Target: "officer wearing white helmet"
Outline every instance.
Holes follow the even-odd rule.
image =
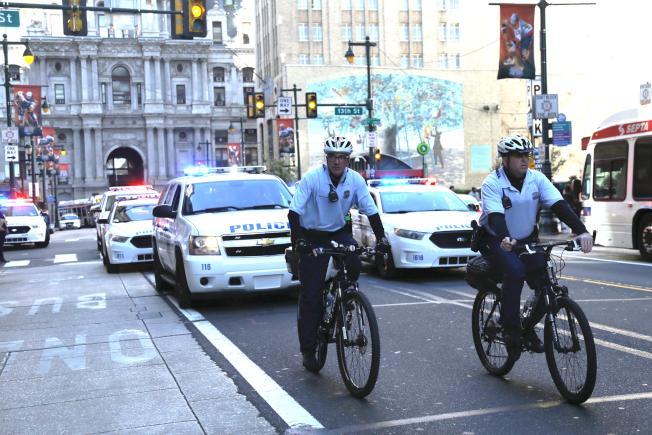
[[[502,159],[501,167],[490,173],[483,182],[481,190],[482,206],[480,225],[483,232],[481,251],[503,274],[503,294],[500,320],[506,345],[511,354],[518,356],[524,339],[528,348],[536,352],[543,352],[543,345],[533,328],[543,314],[540,306],[534,307],[536,320],[522,332],[519,313],[521,292],[525,279],[536,277],[533,271],[545,270],[545,262],[543,254],[526,255],[519,257],[512,249],[518,243],[533,242],[538,239],[537,222],[541,207],[548,207],[565,223],[570,227],[581,245],[582,251],[586,253],[591,251],[593,240],[583,224],[548,178],[541,172],[529,169],[529,161],[532,150],[532,143],[527,139],[519,134],[500,139],[498,146],[498,152]]]
[[[298,323],[300,347],[303,357],[303,364],[309,371],[318,371],[318,365],[315,354],[319,323],[323,309],[321,295],[329,260],[328,256],[314,256],[310,254],[311,248],[328,245],[331,239],[341,244],[356,245],[347,221],[351,207],[356,204],[360,212],[367,215],[377,241],[376,251],[389,253],[389,246],[379,214],[362,176],[348,167],[352,146],[351,142],[344,137],[328,137],[325,142],[326,164],[309,171],[299,182],[288,213],[293,246],[300,256],[299,276],[302,286],[299,298],[299,312]],[[361,267],[359,258],[352,258],[347,265],[348,275],[357,280]]]

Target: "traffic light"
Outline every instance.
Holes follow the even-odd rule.
[[[308,92],[305,94],[306,104],[306,114],[307,118],[317,118],[318,114],[317,94],[313,92]]]
[[[191,37],[205,37],[207,34],[206,5],[206,0],[188,0],[187,10],[188,18],[188,35]]]
[[[80,10],[79,7],[86,7],[87,0],[63,0],[63,6],[69,8],[63,11],[63,29],[65,35],[74,36],[87,36],[88,32],[86,10]]]
[[[252,119],[256,118],[256,114],[254,100],[254,93],[247,93],[246,95],[247,107],[247,117],[248,119]]]
[[[376,148],[374,151],[374,158],[376,161],[380,161],[382,157],[381,152],[379,148]]]
[[[258,93],[258,92],[254,94],[254,106],[255,118],[264,118],[265,116],[265,105],[264,94],[262,93]]]
[[[207,33],[206,0],[173,0],[174,10],[182,13],[172,15],[171,24],[171,35],[172,39],[192,39],[195,37],[205,37]]]

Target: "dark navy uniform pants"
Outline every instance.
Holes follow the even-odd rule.
[[[503,275],[501,316],[500,323],[505,327],[520,327],[520,298],[524,283],[526,279],[534,285],[541,280],[546,268],[545,258],[543,253],[528,254],[519,256],[514,252],[507,252],[500,248],[500,240],[495,237],[489,237],[487,241],[488,249],[487,255],[491,262],[499,268]]]
[[[304,254],[300,256],[299,275],[301,286],[299,298],[298,321],[298,330],[301,352],[315,350],[317,343],[317,335],[323,309],[323,296],[324,282],[330,256],[322,255],[316,257],[311,254]],[[347,261],[347,268],[350,280],[357,280],[360,274],[361,262],[358,256],[350,256]],[[346,232],[335,233],[332,239],[341,244],[357,245],[351,234]],[[329,247],[328,243],[313,243],[312,246]]]

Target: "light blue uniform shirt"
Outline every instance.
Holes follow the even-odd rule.
[[[562,196],[558,190],[542,172],[530,170],[527,171],[521,191],[512,186],[504,171],[503,166],[499,169],[491,172],[485,179],[481,187],[482,199],[482,214],[480,218],[480,224],[492,234],[495,234],[488,224],[488,216],[492,213],[503,213],[505,216],[507,228],[511,237],[517,239],[524,239],[532,233],[537,222],[537,214],[541,206],[548,208],[558,201],[562,200]],[[502,200],[503,195],[511,200],[512,208],[504,209]]]
[[[366,184],[362,176],[347,167],[337,187],[333,186],[326,165],[311,170],[300,180],[289,209],[300,215],[300,225],[306,229],[332,232],[340,229],[346,225],[345,218],[353,205],[357,205],[358,209],[367,216],[379,213],[370,195]],[[328,198],[332,185],[338,196],[338,201],[331,203]]]

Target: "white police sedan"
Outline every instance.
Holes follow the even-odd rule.
[[[479,255],[470,250],[471,232],[471,221],[477,218],[477,212],[470,209],[456,194],[446,187],[434,185],[434,181],[427,179],[397,179],[392,180],[368,180],[371,195],[377,206],[391,247],[391,254],[384,258],[377,257],[374,261],[379,275],[384,278],[393,278],[399,269],[464,267],[470,258]],[[375,238],[366,216],[353,209],[351,215],[354,238],[362,245],[373,247],[375,243]]]
[[[104,237],[102,257],[107,272],[112,273],[118,272],[120,264],[129,264],[153,261],[152,250],[153,216],[152,211],[158,200],[153,198],[132,200],[119,201],[114,204],[107,220],[101,219],[99,223],[108,224]]]

